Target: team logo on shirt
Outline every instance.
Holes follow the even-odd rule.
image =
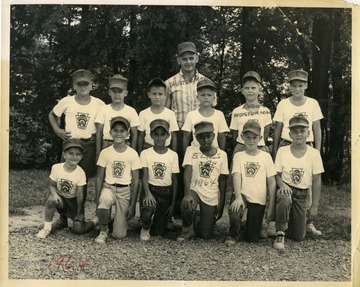
[[[200,177],[206,178],[210,178],[210,177],[215,165],[210,159],[209,161],[205,162],[200,162],[200,167],[199,165],[200,171]]]
[[[112,169],[113,177],[116,178],[121,178],[123,174],[125,167],[125,163],[122,161],[114,161],[112,165]]]
[[[76,118],[77,126],[80,130],[81,129],[85,130],[87,127],[90,117],[88,113],[77,113]]]
[[[154,162],[154,165],[152,166],[153,170],[154,178],[157,179],[163,179],[165,175],[166,168],[165,163]]]
[[[299,184],[302,180],[304,173],[304,172],[303,168],[293,168],[290,170],[290,174],[292,182],[292,183],[297,184]]]
[[[245,176],[248,177],[254,178],[256,175],[260,167],[259,163],[255,162],[247,162],[245,165]]]
[[[62,192],[66,194],[70,194],[71,191],[74,185],[71,181],[65,179],[61,179],[60,182],[60,188]]]

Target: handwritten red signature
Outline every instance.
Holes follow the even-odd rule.
[[[49,261],[48,268],[51,268],[51,266],[55,266],[57,271],[61,269],[59,268],[63,268],[65,270],[71,270],[74,268],[78,267],[81,269],[83,269],[88,266],[89,260],[91,259],[82,260],[84,259],[79,260],[75,259],[72,255],[68,255],[64,256],[65,255],[60,255],[57,257],[52,256],[51,260]]]

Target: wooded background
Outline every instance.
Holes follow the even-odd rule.
[[[309,85],[307,95],[318,100],[324,115],[322,122],[323,141],[322,155],[326,171],[323,180],[328,183],[349,183],[351,172],[351,31],[352,10],[345,8],[294,8],[175,6],[42,5],[11,5],[10,57],[10,168],[44,168],[56,162],[62,141],[56,137],[48,122],[48,113],[60,98],[73,93],[70,73],[81,68],[88,69],[96,75],[94,89],[91,94],[109,103],[110,99],[107,92],[109,76],[119,73],[129,78],[129,94],[125,101],[139,112],[151,104],[145,93],[147,84],[153,77],[158,76],[165,80],[179,71],[175,56],[179,42],[191,41],[196,44],[200,57],[197,67],[200,72],[215,81],[218,87],[218,104],[216,108],[223,111],[229,123],[232,110],[245,100],[240,92],[240,78],[247,70],[256,70],[263,78],[263,92],[260,101],[274,113],[278,102],[289,95],[286,75],[290,70],[301,68],[309,72]]]

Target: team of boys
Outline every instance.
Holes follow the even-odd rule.
[[[37,237],[46,238],[53,229],[67,228],[67,217],[73,220],[73,231],[78,234],[86,233],[99,224],[100,231],[95,243],[105,243],[109,234],[114,238],[124,238],[127,233],[127,221],[134,217],[141,177],[140,209],[142,224],[140,240],[150,240],[150,234],[163,236],[174,212],[177,193],[183,192],[181,206],[182,231],[176,240],[181,241],[195,237],[210,238],[215,224],[223,215],[229,170],[227,155],[224,151],[229,130],[222,112],[213,108],[216,103],[216,84],[199,73],[195,68],[198,58],[195,45],[189,41],[178,45],[177,60],[180,66],[180,72],[165,82],[157,77],[149,82],[147,93],[152,105],[138,114],[133,108],[125,104],[128,80],[119,74],[109,78],[109,92],[112,102],[108,105],[90,95],[93,76],[88,70],[79,70],[71,74],[76,95],[62,98],[49,114],[49,121],[55,132],[64,142],[61,163],[53,165],[50,176],[50,192],[45,205],[45,219],[44,228],[38,232]],[[319,152],[321,140],[320,121],[323,115],[316,100],[305,96],[308,76],[304,70],[295,70],[288,73],[291,96],[279,103],[273,119],[275,123],[272,158],[266,145],[272,120],[269,109],[259,104],[258,97],[261,92],[261,79],[258,73],[249,70],[242,78],[242,92],[247,102],[232,111],[230,129],[235,145],[232,157],[230,183],[233,189],[229,209],[230,226],[226,244],[231,245],[235,244],[243,227],[246,241],[257,242],[264,234],[264,225],[275,222],[274,248],[283,249],[285,236],[294,240],[303,240],[307,231],[317,235],[321,234],[312,223],[317,213],[321,187],[321,174],[324,170]],[[83,218],[88,179],[96,175],[96,217],[88,221]],[[65,129],[61,128],[59,118],[65,113]],[[60,215],[60,219],[52,224],[56,209]],[[113,206],[115,204],[115,214],[111,221]]]

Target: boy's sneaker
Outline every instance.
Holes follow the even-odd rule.
[[[105,244],[106,242],[107,236],[108,236],[106,232],[104,231],[100,231],[100,233],[96,239],[95,240],[96,243],[101,244]]]
[[[268,224],[267,231],[267,235],[270,237],[275,237],[277,234],[275,226],[275,222],[274,221],[270,221]]]
[[[321,231],[316,229],[313,223],[308,223],[306,227],[307,232],[314,236],[321,236],[322,234],[322,232]]]
[[[178,236],[176,240],[179,242],[185,241],[190,239],[194,237],[195,236],[194,229],[192,228],[187,232],[183,232]]]
[[[52,230],[58,230],[66,228],[68,228],[68,222],[63,220],[61,218],[59,219],[55,222],[52,225]]]
[[[150,232],[149,228],[148,230],[146,230],[142,228],[141,231],[140,236],[140,240],[142,241],[146,241],[150,240]]]
[[[277,233],[276,238],[273,244],[273,247],[276,249],[281,250],[285,248],[284,241],[285,236],[283,232],[278,232],[278,235]]]
[[[236,240],[230,236],[228,236],[225,241],[224,243],[228,246],[232,246],[236,244]]]
[[[51,232],[50,230],[43,228],[43,229],[39,231],[36,235],[37,238],[42,238],[42,239],[47,237]]]

